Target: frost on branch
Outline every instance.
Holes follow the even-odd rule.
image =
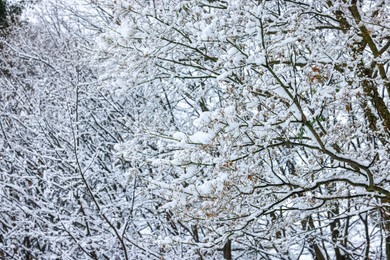
[[[15,253],[19,257],[59,257],[63,251],[69,258],[186,259],[240,258],[245,259],[375,259],[390,258],[390,234],[389,140],[390,130],[389,93],[389,1],[319,1],[179,0],[141,1],[125,0],[111,1],[88,1],[88,8],[77,8],[66,1],[49,1],[44,18],[49,14],[54,22],[51,26],[36,26],[43,32],[38,35],[23,27],[30,39],[15,32],[14,39],[2,42],[1,93],[1,191],[6,210],[0,213],[6,224],[0,223],[2,250],[7,254]],[[45,248],[40,241],[51,241]]]
[[[201,253],[206,247],[203,243],[212,243],[212,248],[222,248],[227,239],[232,242],[234,254],[250,257],[292,256],[309,255],[320,258],[327,254],[338,257],[345,255],[356,256],[369,251],[369,246],[361,246],[361,241],[375,244],[382,250],[366,254],[376,258],[389,247],[390,238],[379,246],[379,223],[387,223],[388,217],[381,215],[389,198],[388,174],[389,140],[389,88],[386,56],[388,45],[384,42],[387,19],[379,20],[388,9],[386,2],[375,5],[368,1],[348,5],[340,1],[314,2],[231,1],[165,1],[151,2],[145,5],[133,3],[128,11],[119,9],[128,32],[127,36],[121,36],[120,30],[105,34],[113,40],[110,49],[117,56],[107,61],[126,64],[125,70],[117,70],[125,80],[150,91],[149,99],[152,106],[161,103],[153,112],[163,114],[165,119],[145,128],[157,145],[155,153],[147,158],[154,167],[149,178],[159,180],[161,186],[154,186],[166,200],[160,210],[169,210],[178,221],[189,226],[202,227],[202,232],[192,236]],[[372,228],[372,235],[360,236],[360,230]],[[128,146],[133,155],[141,152]],[[258,245],[249,249],[251,243]]]

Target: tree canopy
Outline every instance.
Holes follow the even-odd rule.
[[[390,259],[390,85],[389,76],[390,22],[389,0],[258,1],[248,0],[73,1],[47,0],[25,9],[27,22],[19,26],[3,41],[0,86],[0,193],[0,257],[27,258],[164,259]]]

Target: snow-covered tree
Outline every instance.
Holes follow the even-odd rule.
[[[158,0],[139,1],[133,0],[45,0],[30,2],[0,0],[0,183],[0,258],[29,259],[196,259],[300,259],[390,259],[390,155],[390,105],[389,58],[390,40],[390,0],[301,0]],[[11,7],[17,3],[29,3],[18,16],[12,16]]]
[[[129,164],[130,172],[148,183],[148,188],[162,204],[159,208],[160,214],[168,214],[178,231],[159,240],[173,250],[184,245],[190,246],[187,253],[207,258],[212,254],[226,257],[294,259],[307,254],[317,259],[390,258],[389,160],[390,142],[389,23],[390,2],[363,0],[296,1],[178,0],[142,1],[122,0],[109,7],[113,13],[112,22],[98,42],[99,51],[94,62],[101,71],[99,79],[102,88],[113,91],[123,97],[132,96],[139,105],[132,128],[135,133],[118,147],[118,155]]]
[[[25,259],[49,259],[53,258],[70,259],[119,259],[160,258],[160,245],[154,244],[148,239],[152,232],[165,230],[167,220],[156,213],[156,202],[148,195],[144,182],[135,176],[127,174],[125,164],[120,163],[121,158],[115,156],[115,145],[131,138],[133,114],[142,101],[132,97],[123,97],[111,91],[98,88],[95,69],[89,65],[89,57],[92,52],[92,41],[106,21],[111,19],[109,12],[95,3],[63,1],[42,1],[39,5],[27,10],[22,24],[12,29],[2,41],[0,89],[0,258]]]

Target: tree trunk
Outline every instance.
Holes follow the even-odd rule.
[[[383,222],[383,226],[385,233],[385,243],[386,259],[389,260],[390,260],[390,205],[390,198],[384,198],[386,199],[382,199],[382,204],[386,205],[382,207],[381,212]]]
[[[223,248],[223,251],[224,259],[228,260],[232,260],[231,245],[231,241],[232,240],[228,239]]]

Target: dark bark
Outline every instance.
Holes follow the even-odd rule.
[[[231,241],[232,240],[228,239],[223,248],[223,251],[224,259],[228,260],[232,260],[231,242]]]

